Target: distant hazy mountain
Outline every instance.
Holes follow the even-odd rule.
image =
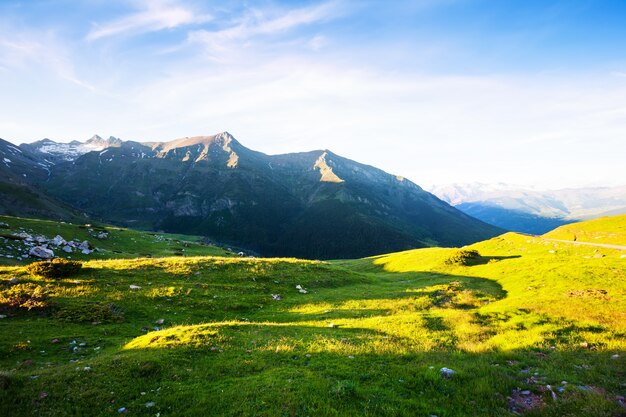
[[[456,184],[434,187],[430,191],[443,200],[448,202],[457,208],[488,223],[510,230],[538,234],[544,233],[558,226],[578,220],[602,216],[626,213],[626,186],[552,190],[548,191],[540,191],[504,184],[493,184],[471,183],[469,184]]]
[[[53,197],[103,220],[136,227],[209,236],[215,240],[249,248],[266,255],[283,255],[319,258],[357,257],[433,245],[453,246],[466,244],[497,235],[501,230],[471,217],[443,202],[410,181],[336,155],[326,150],[271,156],[245,148],[227,132],[212,136],[184,138],[168,142],[139,143],[110,138],[108,142],[96,137],[84,143],[60,144],[47,140],[19,147],[40,159],[33,165],[44,164],[46,175],[32,176],[32,183]]]

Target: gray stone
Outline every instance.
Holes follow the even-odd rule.
[[[65,245],[62,249],[63,251],[67,253],[71,253],[72,251],[72,247],[68,245]]]
[[[88,249],[86,250],[91,250],[91,249],[90,245],[88,241],[83,241],[78,245],[78,249],[82,251],[83,250]]]
[[[441,376],[445,378],[449,378],[457,372],[447,367],[442,367],[440,370],[440,372]]]
[[[40,244],[47,243],[48,241],[48,239],[44,236],[37,236],[35,237],[34,238],[35,242],[36,242]]]
[[[50,242],[52,244],[56,246],[62,246],[66,245],[67,242],[60,235],[56,235]]]
[[[29,255],[42,259],[52,259],[54,256],[54,252],[51,250],[41,246],[36,246],[32,248],[31,248],[29,252]]]

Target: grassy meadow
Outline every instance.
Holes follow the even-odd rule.
[[[604,217],[588,221],[570,224],[562,226],[544,235],[547,238],[563,240],[567,240],[596,243],[610,244],[626,246],[626,215],[620,215],[618,216]]]
[[[83,257],[83,269],[76,276],[54,279],[30,276],[18,261],[0,266],[0,367],[0,415],[13,416],[386,416],[626,416],[626,252],[550,241],[509,233],[463,249],[426,248],[362,259],[324,262],[293,259],[228,257],[224,250],[168,237],[155,241],[155,235],[111,228],[111,239],[100,244],[106,251]],[[79,226],[6,218],[1,221],[53,237],[57,226],[82,231]],[[172,256],[183,245],[186,256]]]

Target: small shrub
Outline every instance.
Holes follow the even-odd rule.
[[[38,310],[42,310],[48,307],[48,289],[45,287],[28,283],[30,284],[17,284],[4,291],[0,291],[0,309],[10,311],[14,311],[21,308],[29,310],[35,309]]]
[[[34,262],[26,267],[26,271],[33,276],[39,276],[47,278],[59,278],[68,277],[74,275],[80,271],[82,267],[82,263],[77,261],[72,261],[61,258],[57,258],[50,261],[46,261]]]
[[[462,265],[466,266],[478,264],[482,258],[478,251],[472,250],[461,249],[453,253],[445,262],[446,264],[451,265]]]
[[[121,309],[113,304],[94,303],[89,303],[77,305],[66,305],[54,312],[53,316],[55,319],[77,323],[84,322],[97,322],[102,323],[115,322],[119,322],[123,321],[123,313]]]

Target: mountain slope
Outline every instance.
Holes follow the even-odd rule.
[[[468,202],[455,205],[456,208],[471,216],[503,229],[538,235],[545,233],[559,226],[573,222],[575,220],[568,220],[557,217],[545,217],[518,210],[507,209],[488,202]]]
[[[626,215],[618,215],[620,216],[604,217],[598,219],[570,224],[560,227],[544,235],[545,238],[605,244],[610,244],[626,246]]]
[[[271,156],[245,148],[227,132],[216,135],[186,138],[160,143],[121,142],[98,152],[88,152],[71,160],[57,159],[48,178],[37,182],[52,195],[101,219],[123,225],[181,233],[202,234],[217,240],[243,246],[264,254],[321,258],[360,257],[385,252],[436,245],[454,246],[467,244],[499,234],[501,230],[481,222],[453,208],[409,181],[336,155],[326,150]]]
[[[19,148],[4,140],[0,139],[0,214],[40,217],[59,220],[66,220],[84,218],[76,210],[64,203],[48,195],[36,187],[31,183],[44,181],[48,176],[51,164]]]

